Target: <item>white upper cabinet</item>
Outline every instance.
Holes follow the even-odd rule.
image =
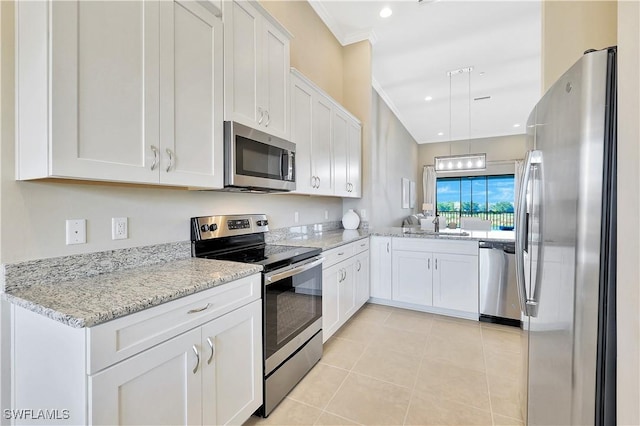
[[[198,3],[190,1],[161,2],[161,66],[160,155],[160,182],[166,184],[206,187],[223,187],[223,144],[220,138],[223,131],[223,104],[219,101],[223,96],[223,66],[222,62],[223,32],[221,20]]]
[[[297,193],[317,195],[335,195],[343,197],[361,197],[361,126],[357,119],[296,70],[291,69],[291,137],[296,146],[296,169]]]
[[[225,28],[225,120],[235,121],[245,125],[285,139],[290,138],[289,108],[290,34],[256,2],[232,1],[223,3]]]
[[[64,2],[21,2],[16,5],[17,120],[17,180],[55,177],[156,184],[163,183],[187,186],[222,187],[222,108],[222,23],[210,10],[191,2],[136,1],[132,2],[98,2],[68,1]]]

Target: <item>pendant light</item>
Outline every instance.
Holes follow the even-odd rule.
[[[468,150],[470,153],[471,109],[471,74],[473,67],[469,67],[463,68],[447,72],[449,79],[449,145],[450,155],[446,156],[439,156],[434,158],[435,164],[435,168],[437,172],[454,172],[471,171],[486,170],[486,153],[455,155],[451,155],[452,121],[452,76],[463,74],[468,74],[468,143]]]

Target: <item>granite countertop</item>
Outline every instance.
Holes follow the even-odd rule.
[[[325,251],[362,239],[367,238],[370,234],[367,230],[363,229],[351,230],[346,230],[341,229],[335,230],[301,234],[291,234],[286,238],[273,243],[276,245],[283,245],[320,248]]]
[[[258,265],[194,258],[188,258],[147,266],[53,283],[38,284],[9,290],[2,296],[9,302],[76,328],[89,327],[142,310],[260,272],[263,268]]]
[[[414,238],[437,239],[469,240],[482,241],[511,242],[515,241],[515,235],[514,231],[473,231],[458,229],[444,229],[437,234],[432,231],[425,231],[420,229],[420,227],[391,227],[374,229],[369,231],[369,235]]]

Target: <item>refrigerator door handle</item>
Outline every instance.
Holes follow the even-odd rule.
[[[541,151],[533,151],[532,165],[535,165],[537,169],[537,175],[540,182],[540,187],[538,191],[533,192],[538,193],[539,203],[537,220],[538,224],[537,233],[537,247],[536,272],[535,279],[532,284],[531,294],[527,298],[526,303],[527,315],[533,317],[537,317],[539,304],[540,287],[540,283],[543,274],[544,256],[544,228],[543,224],[544,218],[544,177],[542,157]]]
[[[531,175],[531,169],[533,165],[539,163],[541,159],[541,151],[527,151],[525,158],[525,165],[523,171],[523,175],[518,193],[518,198],[516,224],[517,231],[515,240],[516,254],[515,258],[516,262],[516,275],[518,294],[521,310],[525,315],[529,315],[529,301],[526,288],[524,254],[527,229],[527,220],[526,205],[527,189]]]

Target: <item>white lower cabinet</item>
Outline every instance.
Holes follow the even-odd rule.
[[[392,256],[392,290],[393,300],[403,302],[427,306],[432,305],[432,284],[433,282],[431,269],[432,257],[432,253],[428,252],[418,252],[402,251],[394,250]]]
[[[371,297],[381,299],[390,300],[392,297],[392,241],[392,237],[371,236],[370,239],[370,283]]]
[[[361,240],[324,252],[325,261],[323,268],[323,342],[327,341],[339,328],[343,326],[346,322],[369,298],[368,265],[369,247],[368,240]]]
[[[478,256],[468,255],[448,254],[438,253],[434,255],[435,257],[435,267],[433,275],[433,306],[448,309],[469,312],[478,312],[478,302],[479,298],[478,287]]]
[[[199,363],[194,351],[195,344],[200,338],[200,330],[196,329],[181,335],[92,376],[88,379],[90,423],[99,425],[142,424],[173,425],[202,424],[201,374],[192,372]]]
[[[371,259],[372,289],[372,296],[382,303],[386,301],[397,306],[424,310],[449,315],[474,319],[478,319],[478,243],[474,241],[439,240],[433,239],[394,237],[391,242],[391,254],[386,253],[387,237],[372,237]],[[391,279],[389,285],[383,277],[383,272],[387,272],[384,260],[391,256]]]
[[[16,386],[12,408],[37,407],[61,407],[69,410],[70,417],[54,424],[87,424],[100,425],[139,424],[153,425],[243,424],[262,403],[262,301],[260,297],[261,275],[257,274],[89,328],[73,328],[18,307],[13,307],[12,321],[14,330],[12,372]],[[57,342],[64,350],[43,351],[40,345]],[[105,365],[105,359],[119,360]]]

